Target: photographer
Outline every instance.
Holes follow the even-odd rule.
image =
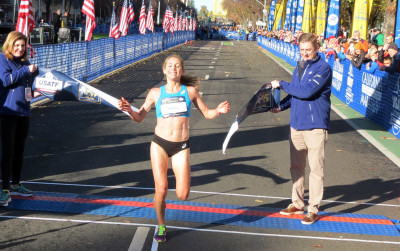
[[[346,53],[349,46],[350,46],[350,42],[354,41],[356,44],[360,44],[361,47],[364,52],[367,53],[369,48],[369,46],[368,41],[365,40],[360,37],[360,33],[357,29],[353,34],[353,37],[349,39],[350,41],[345,49]]]

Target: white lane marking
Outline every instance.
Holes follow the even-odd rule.
[[[205,80],[209,80],[209,75],[206,75],[205,78]]]
[[[157,251],[158,249],[158,242],[153,238],[152,244],[151,251]],[[155,227],[154,235],[155,235],[157,231],[157,227]]]
[[[290,235],[278,234],[273,234],[254,232],[229,231],[225,230],[202,229],[172,226],[168,226],[169,229],[174,229],[191,231],[195,231],[217,233],[231,234],[248,235],[270,237],[294,238],[303,239],[307,239],[324,240],[333,241],[356,242],[368,243],[385,244],[391,244],[400,245],[400,242],[379,240],[356,239],[344,238],[321,237],[317,236]],[[37,217],[15,216],[10,216],[0,215],[0,218],[10,219],[33,220],[49,221],[60,222],[77,223],[96,224],[115,225],[134,226],[153,227],[157,227],[157,225],[151,224],[129,223],[123,222],[92,221],[90,220],[76,220],[72,219],[52,218]]]
[[[145,190],[150,190],[154,191],[154,188],[139,187],[119,186],[114,186],[94,185],[78,184],[62,183],[42,182],[26,181],[22,181],[22,183],[33,184],[49,185],[62,186],[88,187],[105,188],[122,189]],[[214,195],[232,196],[243,197],[261,198],[270,199],[289,200],[292,198],[286,197],[265,196],[261,195],[241,194],[232,193],[214,192],[209,192],[192,190],[189,192],[194,193]],[[375,206],[396,207],[400,207],[400,205],[388,204],[383,204],[379,203],[379,204],[365,202],[351,201],[343,201],[325,200],[321,200],[324,202],[343,204],[349,204],[362,205]],[[175,191],[175,189],[168,189],[168,191]]]
[[[213,66],[209,66],[210,70],[211,69],[215,68]]]
[[[366,131],[362,129],[357,125],[353,122],[349,118],[333,105],[331,105],[332,110],[336,113],[352,127],[361,135],[368,141],[373,145],[387,157],[395,164],[399,167],[400,167],[400,158],[398,157],[389,150]],[[269,55],[265,50],[265,49],[261,48],[263,53],[273,60],[291,75],[293,74],[293,73],[279,62]]]
[[[212,59],[217,60],[219,58],[214,58]]]
[[[215,64],[215,61],[210,62],[213,64]]]
[[[149,227],[138,227],[136,231],[133,239],[129,247],[128,251],[140,251],[142,250],[147,236],[150,229]]]

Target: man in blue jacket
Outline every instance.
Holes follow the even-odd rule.
[[[303,214],[305,205],[304,200],[304,191],[306,159],[308,156],[309,164],[311,170],[309,178],[309,195],[307,215],[302,219],[302,223],[308,225],[313,223],[318,220],[319,207],[323,196],[323,191],[325,152],[326,143],[328,138],[328,134],[330,115],[330,102],[332,75],[332,69],[317,53],[319,46],[317,41],[317,37],[312,34],[306,33],[299,37],[299,44],[302,60],[297,63],[297,67],[294,71],[291,83],[275,80],[271,82],[273,88],[280,88],[289,94],[282,100],[279,108],[270,110],[275,113],[291,108],[290,121],[290,147],[291,165],[290,170],[293,182],[292,193],[292,202],[287,208],[280,211],[282,215]]]

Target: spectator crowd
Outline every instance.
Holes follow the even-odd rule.
[[[317,35],[320,46],[319,52],[325,54],[325,58],[334,57],[335,61],[349,60],[354,67],[361,69],[362,64],[365,64],[365,70],[372,74],[378,71],[384,71],[389,73],[400,72],[400,53],[397,45],[394,41],[394,34],[390,33],[385,39],[384,35],[378,27],[370,30],[368,34],[369,38],[368,40],[360,38],[360,32],[357,30],[353,32],[353,36],[350,37],[345,27],[342,26],[338,31],[336,36],[331,36],[327,38],[324,38],[324,34]],[[303,34],[303,30],[295,31],[296,32],[282,30],[268,31],[264,29],[258,31],[258,35],[290,43],[298,44],[299,37]]]

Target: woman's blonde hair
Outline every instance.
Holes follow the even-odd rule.
[[[196,77],[186,75],[182,75],[181,78],[181,84],[187,86],[192,86],[198,88],[200,80]],[[184,61],[179,55],[173,54],[171,55],[169,55],[165,60],[163,64],[162,69],[165,70],[167,65],[168,60],[172,58],[175,58],[179,60],[183,71],[185,71]]]
[[[22,33],[17,31],[13,31],[9,33],[3,46],[2,51],[6,58],[13,61],[14,57],[12,53],[13,47],[15,42],[19,40],[24,40],[25,42],[25,51],[23,55],[21,60],[23,61],[27,60],[28,56],[27,50],[26,45],[27,47],[27,37]]]

